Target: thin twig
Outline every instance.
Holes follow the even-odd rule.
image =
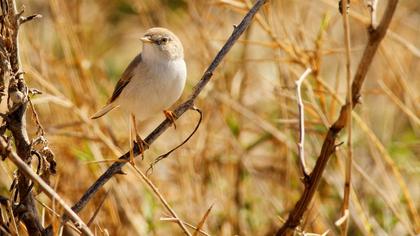
[[[151,188],[153,192],[158,198],[164,206],[175,219],[177,219],[177,222],[180,227],[185,234],[189,236],[191,236],[191,234],[188,230],[184,224],[179,218],[174,210],[170,207],[168,203],[159,191],[158,189],[146,175],[134,165],[131,165],[140,176],[143,181]]]
[[[34,106],[32,102],[30,97],[28,97],[28,102],[32,112],[34,119],[35,122],[37,126],[37,135],[45,136],[45,132],[43,127],[41,123],[37,112],[36,111]]]
[[[242,20],[240,24],[235,27],[231,35],[222,48],[215,57],[212,62],[206,70],[199,82],[198,82],[188,100],[177,107],[174,111],[175,116],[178,119],[188,110],[192,108],[197,97],[208,83],[212,77],[213,73],[236,42],[249,25],[256,14],[259,10],[268,0],[258,0]],[[116,174],[121,173],[121,169],[127,162],[116,162],[106,170],[84,194],[81,198],[72,208],[76,212],[80,212],[85,207],[88,202],[103,185]],[[166,119],[146,137],[145,142],[151,144],[164,132],[170,127],[171,123],[170,119]],[[129,152],[127,152],[118,159],[122,160],[129,160]],[[136,144],[132,149],[135,155],[139,155],[139,150]]]
[[[273,136],[276,140],[289,147],[293,147],[293,144],[287,136],[280,131],[276,127],[259,116],[238,102],[233,99],[222,93],[215,92],[215,98],[220,101],[224,103],[228,106],[233,110],[242,115],[249,120],[249,122],[253,123],[259,128]]]
[[[35,199],[36,201],[46,209],[53,215],[57,218],[60,218],[61,216],[60,214],[56,212],[56,211],[45,204],[45,203],[38,199]],[[83,233],[78,229],[80,228],[78,228],[70,222],[66,222],[65,225],[69,227],[77,233],[79,234]]]
[[[109,193],[109,191],[107,191],[102,198],[94,213],[90,219],[87,224],[88,228],[91,225],[98,214],[104,203]]]
[[[87,226],[74,211],[71,210],[70,206],[66,204],[64,200],[40,177],[13,151],[9,149],[7,152],[9,153],[8,157],[19,169],[21,171],[26,175],[26,177],[37,183],[44,193],[46,193],[50,198],[55,200],[63,207],[65,211],[70,217],[74,223],[81,231],[87,235],[93,236],[93,234]],[[8,147],[7,143],[4,139],[0,138],[0,143],[2,151]]]
[[[343,193],[343,201],[341,209],[341,216],[340,220],[342,220],[341,229],[341,236],[346,236],[348,232],[349,222],[350,224],[349,209],[349,205],[351,190],[352,156],[352,113],[351,111],[347,113],[347,128],[348,132],[347,149],[347,155],[345,173],[345,181]],[[349,107],[353,107],[351,96],[352,96],[351,77],[351,57],[350,52],[351,48],[350,35],[349,12],[345,11],[342,15],[343,21],[344,36],[344,40],[346,55],[346,75],[347,97],[347,102],[349,105]],[[342,0],[342,6],[350,4],[349,0]]]
[[[198,224],[194,232],[193,236],[198,236],[198,234],[203,226],[210,213],[212,208],[214,204],[212,204],[208,209]]]
[[[165,217],[161,217],[160,220],[163,221],[175,222],[175,224],[178,220],[179,219]],[[192,229],[197,230],[197,229],[198,228],[193,225],[187,222],[183,222],[184,224]],[[197,231],[204,235],[209,236],[211,235],[209,234],[201,229]]]
[[[367,5],[368,8],[370,13],[370,17],[371,25],[370,27],[373,29],[375,29],[377,23],[376,16],[378,0],[368,0]]]
[[[383,81],[384,80],[379,80],[378,83],[381,88],[385,93],[401,110],[403,112],[407,115],[408,118],[418,126],[420,127],[420,118],[411,110],[403,102],[387,87]]]
[[[388,29],[387,32],[386,37],[396,42],[406,49],[417,58],[420,58],[420,48],[419,48],[412,42],[403,37],[399,34],[395,32],[391,29]],[[365,17],[361,14],[360,14],[355,11],[351,11],[353,12],[350,12],[349,16],[363,24],[371,24],[371,22],[370,18]],[[323,3],[331,7],[335,7],[335,4],[331,2],[333,1],[327,0],[321,0]]]
[[[18,230],[16,221],[15,217],[13,213],[13,210],[11,204],[12,204],[9,200],[7,208],[8,212],[8,213],[10,216],[11,221],[12,221],[13,228],[15,231],[17,235],[19,231],[20,230]]]
[[[335,151],[336,146],[335,142],[338,134],[347,124],[348,120],[348,113],[357,105],[361,95],[361,88],[365,79],[368,70],[372,62],[380,43],[384,37],[386,33],[397,6],[399,0],[389,0],[386,7],[385,12],[380,23],[376,29],[368,30],[369,38],[355,75],[351,86],[352,92],[351,101],[352,99],[352,107],[348,102],[344,105],[342,107],[338,118],[330,128],[324,140],[319,157],[313,170],[310,175],[309,182],[305,187],[304,191],[293,209],[290,213],[286,221],[279,229],[276,234],[277,236],[286,235],[292,235],[295,229],[300,223],[302,218],[315,194],[315,192],[320,182],[323,173],[330,157]],[[415,211],[412,216],[415,220],[417,216]]]
[[[346,225],[345,227],[348,228],[348,224],[349,223],[345,223],[350,221],[348,220],[349,216],[349,211],[348,209],[344,209],[342,213],[342,215],[339,219],[335,221],[335,225],[338,226],[344,227],[343,226],[343,224]],[[347,229],[342,230],[341,234],[343,235],[344,234],[345,236]]]
[[[298,104],[299,122],[299,132],[298,153],[299,157],[303,178],[304,182],[309,177],[308,174],[306,165],[305,161],[304,152],[305,130],[304,119],[304,107],[301,95],[301,86],[304,80],[312,71],[309,67],[305,71],[295,83],[296,84],[297,100]]]
[[[156,158],[155,159],[150,165],[148,169],[146,170],[146,174],[149,174],[153,169],[156,164],[160,161],[166,158],[173,152],[184,145],[186,143],[190,140],[190,139],[196,132],[200,126],[201,122],[202,122],[203,114],[201,110],[195,107],[192,107],[191,110],[193,110],[199,113],[199,120],[193,130],[184,141],[164,154],[161,155]]]

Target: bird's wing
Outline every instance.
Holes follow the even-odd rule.
[[[123,73],[121,77],[117,83],[115,87],[112,95],[108,102],[108,104],[109,104],[116,100],[119,96],[125,87],[131,80],[132,76],[133,78],[135,68],[141,63],[142,59],[141,53],[140,53],[133,59]]]

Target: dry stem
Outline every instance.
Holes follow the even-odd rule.
[[[138,173],[143,181],[151,188],[153,192],[161,202],[168,211],[169,211],[173,218],[177,219],[177,222],[180,227],[185,234],[189,236],[191,236],[191,234],[186,227],[183,222],[184,221],[181,221],[174,210],[170,207],[168,203],[163,196],[159,191],[157,188],[145,174],[136,167],[137,166],[132,165],[132,166],[135,170],[137,174]]]
[[[348,133],[347,150],[347,155],[345,173],[345,181],[344,188],[343,201],[342,205],[341,212],[343,222],[340,224],[341,228],[341,235],[343,236],[347,235],[350,220],[349,215],[349,205],[351,189],[351,182],[352,158],[352,112],[350,111],[347,118],[348,123],[347,126]],[[346,68],[347,102],[349,107],[353,107],[351,96],[352,96],[351,79],[351,61],[350,52],[351,48],[350,35],[350,29],[348,11],[343,11],[342,18],[343,18],[344,40],[346,56]],[[342,8],[350,4],[349,0],[341,0]]]
[[[187,226],[191,228],[191,229],[198,230],[198,232],[204,235],[209,236],[209,234],[201,229],[199,229],[193,225],[189,223],[185,222],[182,222]],[[161,221],[178,222],[179,219],[172,218],[166,217],[161,217],[160,219]]]

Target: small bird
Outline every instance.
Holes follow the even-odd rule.
[[[159,112],[163,111],[166,117],[172,121],[174,125],[175,117],[173,113],[167,109],[179,99],[184,89],[186,80],[187,72],[182,43],[177,36],[166,28],[155,27],[148,29],[142,38],[140,38],[143,43],[143,50],[130,63],[115,86],[113,93],[106,105],[90,118],[96,119],[106,114],[115,108],[119,107],[129,113],[131,116],[136,136],[137,143],[148,145],[137,135],[136,120],[143,121]]]

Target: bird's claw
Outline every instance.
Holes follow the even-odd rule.
[[[168,110],[164,110],[163,113],[164,113],[166,118],[169,120],[170,120],[174,127],[175,130],[176,128],[176,124],[175,122],[177,118],[175,114],[172,111]]]

